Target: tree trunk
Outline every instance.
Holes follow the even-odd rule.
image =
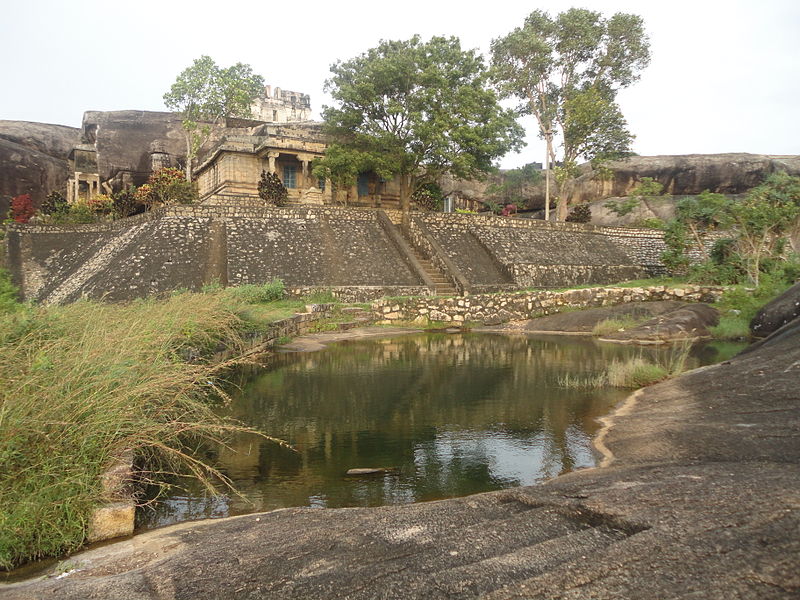
[[[556,220],[561,222],[565,221],[568,213],[567,190],[568,181],[559,182],[558,190],[559,190],[556,209]]]
[[[400,174],[400,206],[402,214],[402,222],[405,226],[410,224],[410,195],[407,177],[407,174]]]
[[[185,134],[187,150],[186,158],[185,173],[186,178],[187,182],[191,182],[193,173],[192,166],[192,137],[190,132],[186,131]]]

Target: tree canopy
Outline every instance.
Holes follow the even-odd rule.
[[[464,178],[477,178],[493,168],[492,161],[521,145],[522,132],[512,111],[500,107],[496,93],[488,87],[488,74],[481,56],[473,50],[463,50],[457,37],[434,37],[425,43],[416,36],[407,41],[383,41],[376,47],[348,61],[335,63],[331,68],[332,76],[324,85],[337,105],[322,109],[327,131],[335,140],[335,172],[348,152],[357,158],[361,169],[368,166],[385,178],[400,176],[401,206],[407,212],[411,194],[420,186],[431,182],[445,172]],[[327,165],[323,159],[320,170]]]
[[[225,68],[219,67],[211,57],[205,55],[197,59],[176,78],[169,91],[163,97],[165,103],[168,108],[182,114],[187,146],[186,173],[187,182],[192,180],[192,163],[202,145],[208,140],[213,126],[226,117],[250,117],[252,101],[263,92],[264,81],[261,76],[253,73],[251,66],[241,63]]]
[[[532,114],[536,119],[541,137],[554,136],[562,141],[562,165],[559,180],[558,218],[563,221],[567,212],[567,187],[579,158],[587,159],[628,151],[633,138],[616,101],[616,92],[638,80],[640,71],[649,64],[649,44],[641,17],[618,12],[606,20],[599,12],[573,8],[554,17],[541,10],[532,11],[522,26],[491,43],[492,77],[503,97],[513,97],[519,100],[519,114]],[[557,157],[552,145],[548,144],[550,162],[555,163]]]

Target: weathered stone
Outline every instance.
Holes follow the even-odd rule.
[[[50,191],[66,192],[66,183],[69,173],[67,157],[79,138],[80,130],[72,127],[17,121],[8,121],[0,120],[0,215],[6,215],[9,209],[9,199],[21,194],[30,194],[37,207]]]
[[[756,337],[766,337],[786,324],[800,316],[800,281],[764,306],[750,322],[750,329]]]
[[[95,510],[90,517],[87,536],[87,541],[91,543],[129,535],[133,534],[134,528],[135,504],[131,502],[121,502],[105,505]]]
[[[611,341],[629,343],[667,343],[679,341],[711,338],[709,328],[719,323],[719,311],[705,304],[693,304],[667,312],[634,327],[605,335],[601,339]]]

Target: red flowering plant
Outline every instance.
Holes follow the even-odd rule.
[[[32,197],[28,194],[22,194],[13,198],[11,202],[11,218],[18,223],[28,223],[35,213],[36,211],[33,205]]]

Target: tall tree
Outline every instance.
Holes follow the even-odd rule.
[[[445,171],[462,178],[477,178],[491,169],[493,160],[521,146],[522,132],[511,111],[500,107],[496,93],[488,87],[488,74],[481,56],[473,50],[462,50],[458,38],[433,37],[426,43],[416,36],[406,41],[382,41],[376,48],[345,62],[338,62],[331,67],[332,76],[324,86],[336,102],[335,107],[324,107],[323,114],[327,131],[340,146],[358,152],[359,157],[374,165],[379,176],[399,176],[401,207],[407,217],[411,194],[420,186],[433,181]]]
[[[182,113],[187,153],[185,172],[187,181],[191,181],[193,164],[199,150],[208,140],[214,127],[227,117],[251,117],[251,105],[253,100],[263,92],[264,81],[261,76],[253,73],[250,65],[239,63],[227,68],[221,68],[208,56],[203,55],[179,75],[167,93],[162,97],[168,109]]]
[[[633,138],[616,101],[616,92],[638,80],[640,72],[649,62],[649,44],[641,17],[632,14],[618,13],[607,19],[597,12],[573,8],[554,17],[541,10],[533,11],[522,26],[491,43],[492,77],[504,97],[515,97],[520,101],[519,110],[521,114],[531,114],[536,118],[540,137],[548,141],[548,152],[550,163],[556,163],[556,152],[550,141],[554,136],[561,139],[562,163],[557,178],[559,185],[557,212],[559,220],[566,218],[568,202],[567,193],[578,158],[590,159],[604,155],[627,151]]]

